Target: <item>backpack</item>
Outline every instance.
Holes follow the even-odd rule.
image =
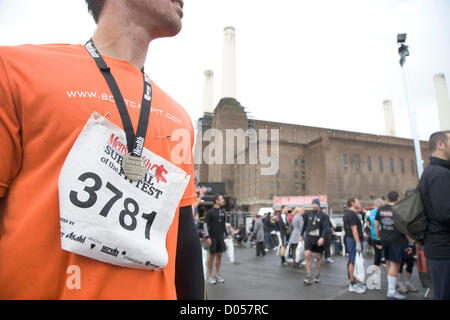
[[[395,204],[392,208],[394,225],[401,232],[416,241],[423,241],[423,234],[427,226],[427,220],[422,198],[419,187],[415,189],[407,191],[404,198]]]

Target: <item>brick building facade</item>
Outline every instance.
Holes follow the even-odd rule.
[[[224,98],[219,103],[212,114],[206,114],[198,120],[198,133],[194,153],[200,182],[225,182],[227,194],[236,198],[237,205],[245,211],[256,212],[261,207],[272,206],[273,196],[286,196],[319,194],[328,196],[328,203],[334,212],[342,212],[346,199],[352,196],[359,197],[363,206],[371,206],[377,197],[386,199],[387,191],[396,190],[401,194],[417,185],[417,174],[413,141],[409,139],[298,125],[248,119],[246,112],[236,99]],[[271,129],[278,130],[279,136],[277,140],[279,147],[279,171],[270,175],[261,175],[261,169],[268,166],[259,161],[255,164],[250,161],[250,144],[247,136],[244,149],[245,163],[239,165],[237,150],[230,151],[234,160],[232,164],[226,164],[224,155],[223,162],[213,163],[205,161],[216,155],[211,150],[211,140],[207,134],[209,129],[214,129],[224,137],[223,152],[233,144],[226,139],[227,129],[246,131],[254,129],[258,132],[264,129],[270,134]],[[427,165],[429,155],[426,142],[421,141],[422,157]],[[258,153],[261,141],[257,138]],[[271,144],[266,147],[270,155]]]

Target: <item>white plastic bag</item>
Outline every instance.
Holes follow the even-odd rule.
[[[224,240],[225,242],[227,255],[230,262],[233,263],[234,263],[235,259],[234,252],[234,246],[233,239],[228,238]]]
[[[202,257],[203,263],[204,277],[205,281],[208,277],[208,254],[209,256],[208,250],[203,247],[202,248]]]
[[[299,263],[305,259],[304,243],[303,241],[299,241],[299,242],[296,249],[295,258],[295,263]]]
[[[365,272],[364,263],[364,259],[361,253],[359,252],[357,252],[355,260],[354,273],[354,275],[355,279],[362,283],[364,283],[365,279]]]

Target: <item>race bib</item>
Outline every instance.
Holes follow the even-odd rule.
[[[166,237],[179,203],[190,179],[185,172],[168,161],[144,148],[143,152],[147,173],[142,180],[134,182],[125,177],[121,165],[123,157],[127,154],[126,139],[124,131],[105,118],[94,112],[75,142],[64,164],[60,174],[58,184],[60,211],[61,241],[62,249],[97,260],[119,266],[136,269],[161,270],[168,264],[168,256],[166,248]]]

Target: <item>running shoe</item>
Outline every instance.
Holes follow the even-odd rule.
[[[406,298],[406,296],[402,295],[396,291],[392,294],[390,294],[388,293],[386,297],[387,299],[396,300],[405,300]]]
[[[309,275],[307,275],[304,280],[304,285],[309,285],[313,284],[313,280],[311,276]]]
[[[207,282],[212,285],[217,283],[218,282],[214,279],[216,278],[210,277],[208,277]]]
[[[320,283],[320,274],[316,274],[315,278],[314,279],[314,283]]]
[[[215,279],[217,283],[223,283],[225,280],[221,277],[219,275],[215,275]]]
[[[406,287],[409,292],[418,292],[418,290],[415,286],[411,284],[407,284]]]
[[[401,283],[400,285],[399,283],[398,292],[403,294],[408,293],[408,290],[406,286],[404,285],[406,284]]]
[[[356,293],[361,294],[365,293],[366,289],[365,287],[358,284],[359,283],[353,283],[355,284],[350,283],[348,288],[350,292],[352,292]]]

